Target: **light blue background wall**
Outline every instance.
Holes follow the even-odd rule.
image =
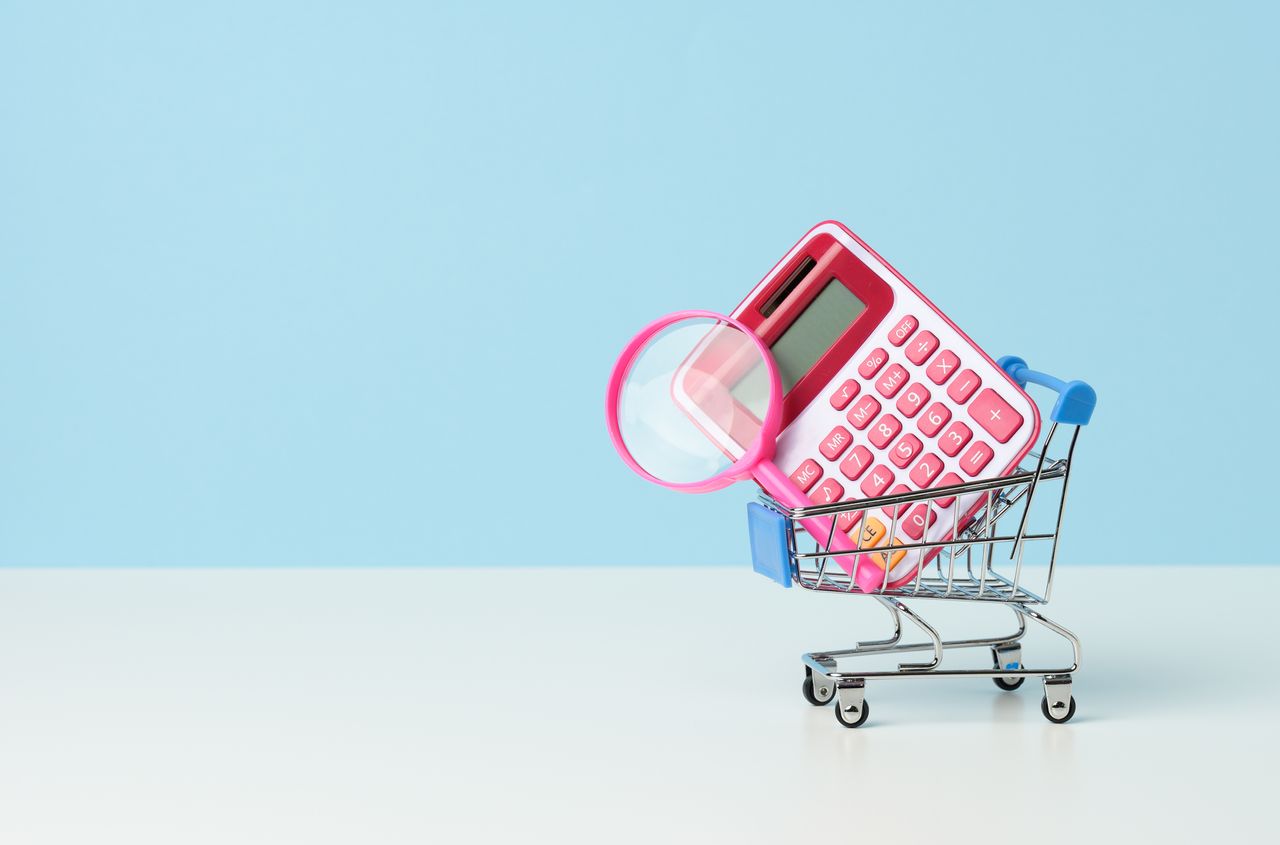
[[[660,313],[686,307],[731,308],[808,226],[827,217],[845,220],[993,353],[1017,352],[1042,368],[1094,382],[1102,403],[1082,451],[1065,554],[1074,560],[1271,562],[1268,486],[1276,480],[1276,395],[1267,376],[1276,357],[1277,17],[1262,4],[838,4],[807,7],[646,3],[619,8],[381,3],[56,4],[0,5],[0,562],[9,565],[218,565],[743,562],[742,487],[696,500],[649,487],[622,468],[603,433],[602,388],[614,355],[633,330]],[[1182,509],[1230,493],[1235,523],[1204,525]]]

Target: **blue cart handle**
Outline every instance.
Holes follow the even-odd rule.
[[[1023,388],[1030,382],[1052,389],[1059,394],[1057,401],[1050,413],[1050,419],[1055,422],[1077,425],[1085,425],[1089,422],[1097,401],[1094,389],[1086,383],[1078,380],[1067,382],[1042,372],[1030,369],[1024,360],[1015,356],[1003,356],[996,362],[1016,382]]]

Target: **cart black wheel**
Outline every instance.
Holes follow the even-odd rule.
[[[867,720],[869,716],[869,704],[864,698],[860,712],[855,720],[851,721],[839,704],[838,700],[834,709],[838,721],[846,728],[856,728],[864,724]]]
[[[815,706],[824,706],[830,704],[835,695],[835,684],[829,678],[816,691],[815,689],[812,675],[811,674],[803,680],[802,689],[803,696],[809,703]],[[824,690],[827,697],[820,697]]]
[[[1051,714],[1048,698],[1043,696],[1041,706],[1042,713],[1046,719],[1057,724],[1061,724],[1067,722],[1075,715],[1076,709],[1076,703],[1073,696],[1069,700],[1067,711],[1065,715],[1059,718]]]
[[[1012,682],[1003,677],[996,677],[992,679],[996,686],[1005,691],[1014,691],[1021,687],[1027,678],[1023,676],[1014,678]]]

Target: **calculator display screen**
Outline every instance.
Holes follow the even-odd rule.
[[[814,365],[852,323],[868,307],[843,284],[833,277],[786,330],[770,346],[780,374],[783,393],[787,393]]]

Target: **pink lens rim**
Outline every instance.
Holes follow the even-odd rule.
[[[619,356],[612,370],[606,395],[606,416],[610,437],[615,449],[626,465],[646,480],[672,490],[691,493],[709,492],[720,489],[749,476],[759,464],[772,458],[781,421],[782,409],[782,393],[780,375],[770,350],[752,330],[738,320],[712,311],[690,310],[669,314],[650,323],[632,338]],[[754,342],[765,362],[769,384],[769,405],[762,423],[759,438],[739,459],[716,475],[702,481],[679,483],[659,479],[641,467],[628,450],[623,440],[617,413],[621,392],[637,355],[653,337],[671,325],[690,319],[706,319],[723,323],[741,331]]]

